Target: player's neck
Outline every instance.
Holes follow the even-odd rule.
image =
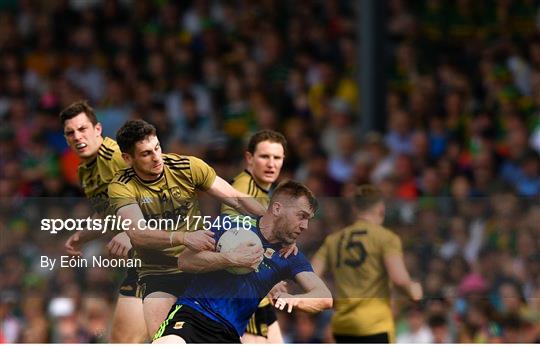
[[[275,243],[278,242],[277,237],[276,239],[272,231],[273,229],[273,222],[271,216],[270,216],[266,214],[260,218],[259,223],[259,228],[261,233],[267,241],[271,243]]]
[[[95,154],[89,157],[82,159],[82,162],[85,164],[92,162],[93,160],[97,158],[99,150],[99,149],[103,143],[104,140],[102,136],[99,136],[98,141],[99,146],[98,146],[96,151]]]
[[[254,175],[253,174],[251,169],[250,168],[246,168],[246,170],[251,176],[257,185],[265,190],[269,190],[271,186],[271,183],[266,183],[262,182]]]
[[[372,214],[359,214],[357,217],[357,221],[361,221],[373,224],[379,225],[381,224],[380,221],[379,217]]]
[[[138,178],[144,182],[148,182],[147,183],[155,181],[162,177],[164,171],[163,171],[158,174],[147,174],[143,172],[140,171],[133,166],[133,169]]]

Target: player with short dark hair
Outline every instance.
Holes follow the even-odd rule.
[[[262,246],[244,243],[227,253],[220,253],[208,251],[196,252],[185,250],[178,258],[179,267],[185,271],[198,273],[172,309],[154,337],[154,343],[240,343],[240,337],[245,331],[250,318],[257,309],[260,302],[276,284],[285,279],[293,279],[305,290],[304,294],[292,295],[285,293],[279,293],[274,297],[278,310],[288,308],[288,313],[294,308],[313,313],[332,307],[332,296],[325,284],[313,271],[308,259],[301,253],[284,258],[277,254],[283,246],[294,244],[298,236],[307,230],[309,221],[313,216],[317,207],[317,203],[312,193],[305,185],[292,181],[277,186],[266,213],[249,228],[260,238]],[[255,248],[252,252],[260,252],[262,261],[256,264],[257,271],[242,275],[235,275],[223,270],[232,265],[230,258],[250,247]],[[217,230],[214,237],[217,241],[226,230]]]
[[[119,171],[109,186],[108,194],[111,200],[111,209],[124,220],[130,220],[133,227],[126,231],[142,263],[139,273],[139,283],[142,293],[145,319],[148,331],[154,333],[166,316],[167,312],[190,281],[191,276],[180,271],[177,265],[177,255],[187,247],[193,250],[214,249],[213,233],[207,230],[197,230],[200,226],[195,225],[193,216],[201,216],[196,195],[198,191],[204,191],[246,214],[261,215],[265,209],[249,195],[239,192],[218,176],[212,168],[199,158],[174,154],[163,154],[154,126],[142,120],[133,120],[125,123],[118,131],[116,137],[124,158],[129,167]],[[176,222],[154,231],[144,223],[158,220],[170,220]]]
[[[70,148],[82,161],[78,168],[78,175],[83,190],[95,211],[95,217],[103,217],[108,207],[108,185],[116,173],[126,166],[117,143],[108,137],[102,138],[102,126],[98,121],[93,108],[85,101],[81,100],[73,103],[60,112],[60,118],[66,140]],[[137,274],[135,268],[128,268],[126,277],[121,285],[112,323],[110,342],[117,343],[133,343],[144,342],[148,337],[143,319],[142,302],[141,298],[137,296]],[[72,255],[81,255],[80,248],[86,242],[99,236],[99,234],[86,231],[74,233],[66,242],[66,251]],[[107,246],[110,252],[119,256],[127,256],[131,248],[130,240],[125,233],[120,233],[113,238]]]
[[[332,273],[336,288],[335,313],[332,319],[332,328],[335,340],[339,343],[387,343],[395,341],[395,328],[390,303],[390,282],[400,288],[413,300],[417,301],[422,298],[422,289],[420,284],[411,280],[403,259],[401,241],[396,234],[382,226],[385,213],[385,205],[381,191],[372,185],[363,185],[358,187],[354,197],[354,203],[357,219],[355,223],[339,231],[328,236],[312,260],[314,271],[321,277],[327,270]]]
[[[262,130],[251,136],[248,143],[247,150],[244,155],[246,165],[245,169],[234,178],[231,185],[238,190],[254,197],[265,207],[269,206],[271,188],[278,178],[285,158],[287,142],[284,136],[277,132],[270,130]],[[245,333],[242,337],[242,343],[283,343],[283,340],[275,312],[268,298],[264,298],[261,302],[256,312],[251,318]],[[222,213],[228,215],[236,215],[237,211],[223,204],[222,209]]]

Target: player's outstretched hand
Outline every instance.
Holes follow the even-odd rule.
[[[281,293],[277,299],[275,299],[275,301],[274,305],[277,309],[282,310],[284,310],[286,306],[288,311],[286,312],[291,313],[294,307],[297,306],[300,300],[299,298],[295,298],[294,296],[287,293]]]
[[[128,258],[129,251],[132,249],[132,245],[130,241],[129,237],[125,232],[121,232],[111,239],[111,240],[106,247],[108,251],[110,256],[117,258]]]
[[[215,241],[213,237],[214,233],[208,230],[197,230],[199,231],[189,232],[185,233],[184,240],[183,242],[185,246],[192,250],[196,252],[203,251],[213,251],[215,248]]]
[[[423,296],[423,290],[421,284],[417,282],[412,282],[409,288],[409,290],[410,296],[413,301],[417,302],[421,300]]]
[[[263,254],[264,252],[262,247],[252,242],[244,242],[239,245],[228,253],[233,266],[246,267],[253,268],[255,271],[258,267],[258,266],[263,259]]]
[[[82,243],[80,240],[80,231],[77,231],[69,237],[67,241],[65,242],[64,247],[66,251],[66,253],[72,256],[82,256],[82,250],[81,252]]]
[[[282,247],[279,252],[280,256],[287,258],[292,254],[297,255],[299,250],[295,242],[294,244],[287,246]]]
[[[267,296],[269,299],[272,305],[275,305],[275,302],[279,297],[282,293],[288,293],[287,283],[285,281],[281,281],[275,285],[274,286],[270,291]]]

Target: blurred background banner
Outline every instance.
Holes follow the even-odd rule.
[[[239,173],[247,140],[256,130],[273,129],[284,133],[289,144],[280,179],[293,178],[306,184],[320,199],[321,209],[299,241],[299,248],[311,257],[326,236],[352,223],[349,200],[356,185],[370,183],[381,189],[387,200],[386,226],[401,238],[407,269],[424,287],[426,299],[416,306],[397,296],[393,306],[398,342],[534,342],[540,339],[540,9],[538,0],[425,0],[353,1],[201,0],[185,1],[59,0],[50,1],[0,0],[0,273],[0,342],[106,342],[111,312],[123,272],[96,268],[49,271],[39,267],[40,255],[63,256],[63,243],[70,232],[52,234],[40,230],[40,218],[85,218],[91,213],[77,181],[78,157],[67,147],[58,113],[75,100],[86,99],[94,107],[105,136],[113,137],[126,120],[141,118],[155,125],[164,151],[199,156],[229,181]],[[329,326],[331,311],[314,316],[303,313],[278,314],[286,342],[333,342]],[[85,255],[107,254],[102,240],[88,244]],[[213,202],[203,198],[202,207],[214,211]]]

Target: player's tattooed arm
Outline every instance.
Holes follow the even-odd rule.
[[[237,190],[219,176],[217,176],[213,184],[208,190],[209,194],[219,199],[224,203],[240,212],[240,213],[248,215],[260,216],[265,213],[264,207],[254,198]]]
[[[292,295],[285,292],[277,294],[274,305],[278,309],[282,310],[286,308],[289,313],[291,313],[294,307],[310,313],[316,313],[332,307],[333,301],[331,293],[325,284],[315,273],[309,271],[305,271],[295,275],[295,281],[299,283],[305,291],[305,294]]]
[[[230,252],[223,253],[208,251],[195,252],[187,249],[180,254],[178,258],[178,266],[180,270],[193,273],[210,272],[224,269],[231,266],[246,267],[256,269],[260,262],[263,256],[263,251],[262,247],[245,243],[241,244]]]
[[[215,246],[215,242],[213,238],[213,233],[208,230],[202,230],[194,232],[168,232],[160,230],[155,230],[151,229],[146,226],[145,219],[140,208],[137,204],[131,204],[120,208],[116,213],[123,219],[132,221],[126,231],[133,246],[137,248],[145,248],[161,250],[171,247],[180,245],[184,245],[189,248],[197,251],[202,250],[213,250]]]

